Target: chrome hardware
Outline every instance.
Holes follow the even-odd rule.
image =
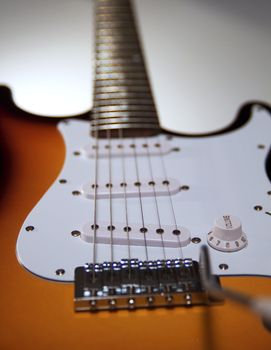
[[[92,311],[146,308],[202,304],[207,304],[215,301],[209,299],[207,294],[204,290],[201,283],[198,263],[189,259],[146,261],[130,260],[126,259],[119,262],[105,262],[101,264],[89,264],[75,269],[75,311]],[[93,308],[93,301],[95,301],[95,308]]]

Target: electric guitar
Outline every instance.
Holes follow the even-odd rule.
[[[114,1],[99,0],[96,7],[96,58],[93,107],[91,121],[84,119],[64,119],[57,122],[28,117],[9,103],[2,107],[2,133],[3,185],[1,203],[1,221],[4,227],[1,236],[3,289],[1,304],[2,313],[1,344],[2,348],[29,348],[34,340],[40,348],[57,347],[61,348],[112,347],[137,349],[146,348],[228,349],[237,346],[269,348],[271,343],[270,335],[257,318],[238,306],[227,302],[216,305],[202,284],[198,262],[200,245],[205,244],[209,246],[213,274],[221,276],[222,284],[255,296],[270,293],[270,266],[270,136],[270,110],[255,104],[250,120],[240,128],[207,137],[185,137],[163,132],[160,126],[137,35],[130,3],[123,0]],[[20,267],[14,254],[15,241],[17,260],[29,273]],[[16,328],[16,337],[10,333]],[[73,306],[73,283],[75,290]],[[239,277],[248,275],[261,277]]]

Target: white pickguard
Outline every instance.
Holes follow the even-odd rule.
[[[145,139],[126,140],[125,143],[134,142],[138,147],[143,143],[170,143],[171,148],[180,148],[179,152],[174,151],[164,154],[164,161],[168,177],[178,180],[181,186],[188,185],[189,189],[172,195],[172,199],[178,226],[183,226],[191,233],[191,237],[198,237],[202,240],[200,244],[190,243],[182,248],[182,254],[179,248],[165,247],[166,259],[180,257],[198,259],[200,245],[206,243],[207,234],[212,229],[215,218],[225,214],[232,214],[241,219],[249,244],[239,252],[227,253],[210,249],[213,272],[220,275],[271,275],[271,242],[270,238],[271,220],[271,205],[269,192],[271,187],[265,171],[265,162],[270,145],[271,125],[270,115],[264,110],[255,109],[252,120],[244,127],[231,133],[205,138],[192,138],[174,137],[168,141],[166,135]],[[95,158],[86,156],[83,150],[92,141],[89,135],[89,123],[85,121],[70,120],[61,122],[58,127],[64,138],[67,152],[64,167],[55,182],[28,216],[21,229],[17,244],[17,255],[21,264],[35,274],[48,279],[66,281],[72,281],[75,267],[92,261],[92,244],[78,236],[70,235],[75,230],[82,232],[84,225],[93,222],[93,200],[82,195],[73,195],[72,191],[81,191],[85,183],[94,181]],[[142,202],[144,214],[145,227],[158,225],[153,196],[143,197]],[[167,196],[157,196],[161,225],[173,225],[173,217]],[[138,197],[128,197],[128,218],[131,228],[142,224]],[[112,198],[112,222],[125,225],[125,208],[123,198]],[[99,198],[97,204],[97,223],[109,223],[109,198]],[[112,159],[112,185],[122,183],[121,158],[115,155]],[[102,156],[98,162],[98,184],[108,183],[108,159]],[[134,157],[128,154],[125,158],[126,180],[131,183],[136,181]],[[151,179],[147,157],[142,155],[138,157],[139,178]],[[151,158],[152,169],[155,178],[164,178],[160,157],[155,153]],[[97,244],[97,258],[99,262],[110,260],[110,244]],[[115,261],[128,257],[128,250],[126,245],[113,245],[113,253]],[[131,246],[131,258],[146,259],[145,246]],[[149,259],[163,258],[162,247],[148,246]],[[58,269],[64,269],[65,273],[59,277],[54,273]],[[219,269],[219,264],[226,264],[230,267],[224,271]],[[264,207],[260,212],[253,208],[257,205]],[[27,231],[27,226],[33,226],[35,230]],[[66,179],[67,183],[60,183],[59,179]],[[266,145],[259,149],[258,145]],[[81,152],[79,156],[73,152]]]

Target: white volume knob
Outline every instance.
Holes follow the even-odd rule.
[[[243,248],[247,245],[247,239],[245,234],[242,230],[242,227],[240,219],[234,216],[230,215],[223,215],[215,220],[214,227],[212,231],[208,233],[207,237],[207,241],[210,246],[215,249],[226,252],[232,252],[237,251]]]

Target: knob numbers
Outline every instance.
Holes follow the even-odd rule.
[[[247,244],[247,238],[245,234],[242,230],[242,227],[240,219],[234,216],[226,214],[220,217],[215,220],[214,226],[212,231],[208,233],[207,237],[207,241],[210,246],[215,249],[220,251],[227,252],[233,252],[238,251],[244,248]]]

